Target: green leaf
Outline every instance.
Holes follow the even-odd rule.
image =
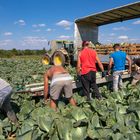
[[[110,116],[114,114],[112,112],[107,118],[106,123],[107,127],[113,127],[116,123],[116,119],[112,116]]]
[[[79,127],[87,126],[88,124],[88,123],[87,119],[82,119],[84,120],[80,120],[73,123],[73,126],[74,128]]]
[[[139,121],[140,119],[140,111],[136,111]]]
[[[127,111],[126,111],[128,107],[129,106],[124,106],[120,104],[118,104],[117,107],[120,114],[126,114]]]
[[[124,125],[124,116],[117,111],[115,112],[116,116],[116,119],[118,124]]]
[[[49,132],[49,131],[52,125],[53,121],[51,117],[49,116],[42,116],[38,118],[38,125],[40,129],[47,132],[48,134]]]
[[[56,130],[53,134],[52,136],[51,134],[50,140],[60,140],[58,136],[58,132]]]
[[[28,131],[24,133],[23,132],[20,136],[19,134],[16,139],[19,140],[32,140],[32,130]]]
[[[82,109],[82,108],[75,107],[75,109],[74,107],[71,113],[72,117],[77,121],[85,119],[87,119],[87,117]]]
[[[33,131],[32,136],[32,140],[40,140],[42,136],[44,133],[45,132],[43,132],[38,128],[40,127],[36,127]]]
[[[3,126],[1,120],[0,122],[0,135],[4,134],[3,133]]]
[[[107,137],[112,135],[113,131],[110,129],[104,128],[101,128],[97,129],[97,130],[100,136],[100,138],[104,139],[107,138]]]
[[[123,134],[119,133],[115,133],[117,134],[112,134],[112,136],[113,140],[123,140],[124,139]]]
[[[5,137],[2,135],[0,135],[0,140],[5,140]]]
[[[129,133],[131,134],[127,134],[128,139],[131,140],[139,140],[140,138],[140,134],[134,133]]]
[[[33,139],[32,138],[33,126],[33,125],[30,120],[28,121],[27,121],[23,124],[22,124],[21,128],[19,128],[16,134],[17,138],[17,140],[26,140],[24,139],[29,140]]]
[[[61,140],[72,140],[71,132],[72,130],[72,122],[70,120],[62,118],[58,119],[55,119],[56,129],[57,127],[58,136],[59,136]]]
[[[100,127],[99,118],[98,114],[97,113],[93,115],[91,119],[91,124],[93,128],[96,127]]]
[[[87,133],[88,137],[92,139],[96,139],[100,138],[100,136],[98,132],[94,129],[93,130],[90,126],[87,131]]]
[[[135,127],[137,123],[137,119],[135,114],[134,113],[130,113],[130,114],[125,115],[124,120],[125,118],[125,125],[128,126]]]
[[[72,140],[85,140],[85,139],[87,136],[87,127],[76,127],[78,128],[73,128],[71,132],[72,138]]]

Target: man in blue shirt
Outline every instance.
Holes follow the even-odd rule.
[[[118,88],[122,88],[122,75],[125,69],[125,64],[127,59],[129,67],[128,70],[128,72],[131,73],[131,60],[127,55],[125,52],[121,51],[121,48],[119,44],[114,44],[113,49],[114,47],[115,52],[110,55],[109,65],[108,70],[108,74],[110,74],[113,63],[114,63],[113,70],[113,91],[118,91]]]

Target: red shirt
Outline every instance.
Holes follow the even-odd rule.
[[[96,66],[96,55],[97,55],[96,51],[90,48],[86,48],[88,47],[84,48],[80,53],[80,57],[81,67],[81,73],[82,75],[86,74],[91,71],[95,71],[96,72],[97,71]]]

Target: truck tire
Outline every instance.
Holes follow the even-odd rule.
[[[56,51],[56,53],[55,51],[52,57],[52,60],[54,65],[58,66],[62,65],[60,66],[64,66],[66,61],[65,55],[60,51]]]
[[[42,59],[42,63],[45,65],[50,65],[51,64],[51,60],[50,56],[46,53],[43,57]]]

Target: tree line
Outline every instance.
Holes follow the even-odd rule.
[[[11,49],[13,50],[8,50],[0,49],[0,58],[8,57],[9,58],[10,57],[17,56],[32,55],[42,55],[46,53],[47,52],[49,52],[45,50],[47,49],[43,48],[42,50],[32,50],[28,49],[24,50],[18,50],[15,48]]]

